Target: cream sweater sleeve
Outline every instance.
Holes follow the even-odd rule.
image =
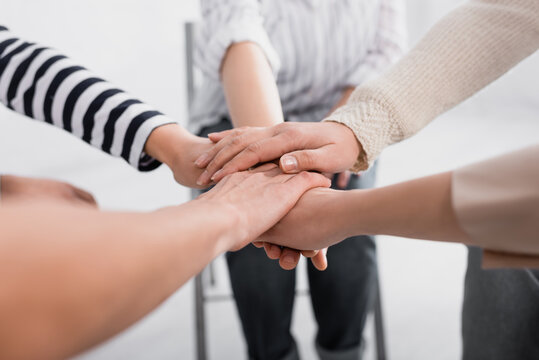
[[[338,109],[324,120],[342,123],[352,129],[363,148],[353,171],[365,170],[378,156],[384,148],[415,134],[437,116],[466,99],[499,77],[539,48],[539,0],[473,0],[453,11],[436,24],[409,54],[382,76],[357,88],[346,105]]]

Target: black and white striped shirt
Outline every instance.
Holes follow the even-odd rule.
[[[202,22],[197,28],[195,62],[204,75],[203,83],[197,92],[191,109],[190,130],[197,133],[202,127],[215,124],[228,113],[219,73],[220,67],[228,47],[234,43],[247,41],[255,43],[263,50],[274,72],[280,96],[285,118],[291,121],[321,121],[340,98],[344,88],[359,85],[383,71],[402,55],[406,42],[406,21],[404,0],[201,0]]]
[[[60,127],[96,147],[114,156],[122,157],[140,171],[148,171],[160,166],[159,162],[144,153],[143,149],[149,135],[156,127],[175,122],[150,106],[134,98],[122,90],[117,88],[55,50],[41,45],[23,40],[12,33],[4,26],[0,26],[0,102],[9,108],[28,117]]]

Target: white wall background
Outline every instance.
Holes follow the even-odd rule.
[[[198,16],[195,0],[0,0],[0,22],[27,38],[57,47],[86,66],[181,121],[185,120],[185,77],[183,73],[183,20]],[[440,171],[539,141],[539,57],[535,54],[495,84],[438,120],[415,138],[390,148],[383,155],[379,175],[379,184],[386,184]],[[459,316],[466,251],[463,246],[420,242],[382,236],[379,240],[379,253],[390,358],[395,359],[457,359],[460,353]],[[149,210],[186,201],[188,197],[187,189],[175,185],[168,170],[163,167],[149,174],[140,174],[121,160],[111,158],[57,129],[25,119],[4,109],[0,109],[0,172],[51,177],[71,182],[93,192],[104,209]],[[194,325],[191,283],[179,291],[160,308],[135,326],[106,344],[80,357],[87,360],[104,359],[194,359]],[[209,306],[210,353],[213,359],[235,359],[244,357],[244,347],[232,303]],[[450,0],[407,0],[411,45],[438,19],[457,4]],[[315,329],[307,299],[298,298],[293,328],[305,359],[315,358],[311,344]],[[368,358],[372,357],[372,347],[368,346]],[[224,281],[226,292],[226,276],[220,276]]]

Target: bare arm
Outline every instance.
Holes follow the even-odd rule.
[[[266,127],[284,122],[282,108],[276,83],[270,66],[262,50],[256,44],[249,42],[242,42],[231,45],[225,55],[222,65],[221,76],[228,108],[234,127]],[[198,186],[203,186],[209,184],[216,170],[213,164],[209,164],[197,181]]]
[[[259,46],[250,42],[243,42],[231,45],[223,61],[221,73],[227,104],[234,127],[255,126],[270,126],[284,122],[280,99],[276,83],[269,63]]]
[[[2,238],[0,245],[0,281],[3,285],[1,294],[0,357],[26,359],[39,357],[44,359],[65,358],[105,340],[133,323],[163,301],[226,247],[227,221],[231,221],[229,212],[193,203],[169,209],[152,214],[105,213],[51,204],[3,207],[0,211]],[[202,219],[214,218],[210,228]]]
[[[273,225],[290,210],[305,191],[316,186],[328,186],[328,180],[319,174],[305,173],[295,176],[282,174],[272,163],[258,170],[235,174],[221,181],[216,187],[199,199],[177,207],[172,207],[148,214],[100,212],[79,207],[70,207],[56,203],[4,203],[0,209],[0,311],[0,358],[35,359],[53,359],[71,356],[108,338],[132,324],[158,305],[215,257],[224,251],[243,247]]]
[[[295,208],[277,225],[262,237],[263,240],[297,249],[317,249],[330,246],[348,237],[364,234],[376,235],[380,234],[445,241],[466,241],[467,236],[459,227],[451,205],[451,173],[446,173],[376,189],[347,191],[323,190],[311,191],[304,195]],[[306,222],[318,224],[316,229],[308,230],[309,226],[303,226]]]
[[[306,193],[291,212],[269,232],[262,236],[261,240],[300,249],[324,248],[354,235],[371,234],[392,235],[420,239],[462,243],[481,247],[487,250],[484,267],[537,267],[539,256],[539,192],[537,186],[539,171],[536,160],[539,153],[539,146],[524,149],[449,172],[409,181],[377,189],[342,192],[330,190],[314,190]],[[292,251],[271,247],[268,251],[275,259],[290,256]],[[513,177],[499,176],[499,169],[503,169],[514,175]],[[317,223],[316,229],[309,227],[306,223]]]

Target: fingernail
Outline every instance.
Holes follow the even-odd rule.
[[[283,258],[283,262],[289,264],[294,264],[295,262],[295,260],[293,256],[289,254],[290,255],[285,255]]]
[[[197,185],[201,186],[205,184],[206,183],[206,179],[208,176],[208,172],[205,170],[200,176],[197,181]]]
[[[207,154],[203,154],[195,161],[195,165],[201,167],[205,163],[208,158],[208,156]]]
[[[292,171],[297,169],[298,165],[296,158],[293,156],[284,156],[281,160],[281,164],[283,168],[284,171]]]
[[[222,168],[221,170],[218,170],[211,178],[212,181],[216,181],[214,180],[223,173],[223,172]]]

